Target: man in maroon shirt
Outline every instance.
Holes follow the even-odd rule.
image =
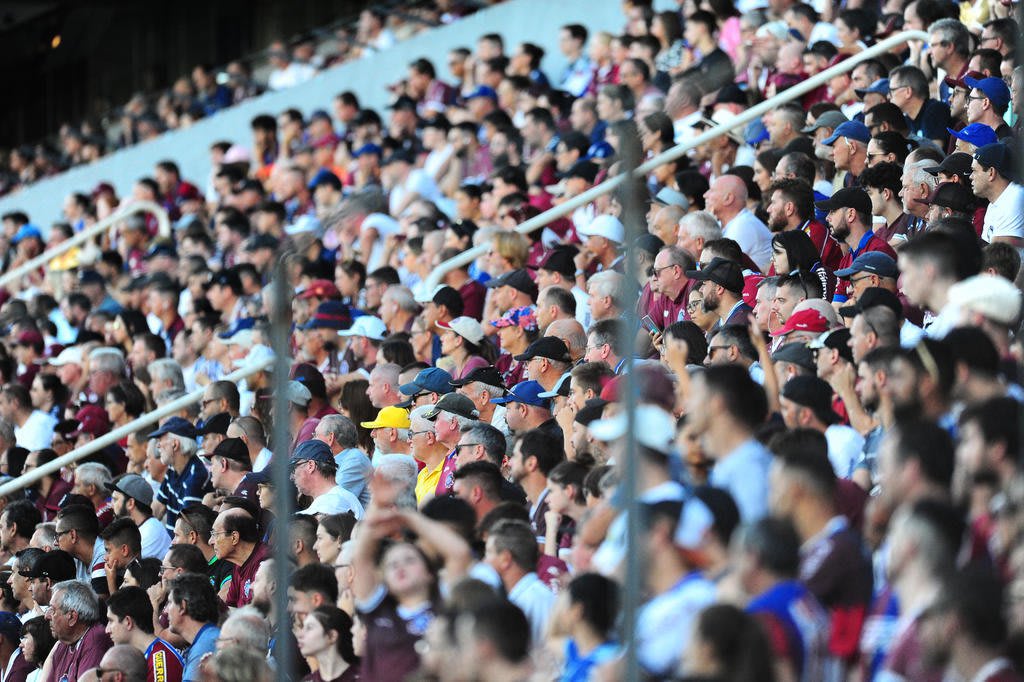
[[[641,315],[649,315],[659,329],[663,330],[674,323],[687,319],[686,310],[689,293],[699,282],[686,277],[686,271],[694,269],[696,265],[693,256],[677,246],[671,245],[661,249],[655,258],[652,286],[656,294],[651,300],[646,310],[641,310]]]
[[[58,643],[44,666],[42,678],[45,682],[68,682],[79,679],[85,671],[98,666],[105,651],[114,645],[105,631],[99,599],[95,592],[85,583],[75,580],[68,580],[55,585],[50,607],[45,616]]]
[[[239,607],[251,603],[253,595],[252,584],[260,564],[269,557],[269,548],[260,542],[259,529],[255,519],[242,509],[235,508],[221,512],[214,523],[211,533],[211,540],[216,556],[235,565],[225,602],[230,607]]]
[[[769,188],[768,227],[774,232],[802,229],[811,239],[819,256],[819,263],[830,270],[836,269],[843,255],[840,245],[836,239],[832,237],[827,227],[814,219],[814,189],[803,180],[789,177],[776,179]],[[776,273],[772,270],[769,275],[787,273]]]
[[[829,199],[815,203],[816,208],[827,212],[827,221],[834,237],[839,241],[845,244],[848,249],[839,264],[839,269],[848,269],[860,254],[873,251],[881,251],[896,260],[896,253],[886,242],[874,235],[872,228],[872,207],[870,198],[866,191],[858,187],[851,187],[838,190]],[[841,281],[838,285],[834,301],[845,302],[848,297],[848,283]]]

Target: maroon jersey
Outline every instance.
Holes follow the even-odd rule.
[[[49,678],[44,682],[73,682],[79,679],[85,671],[99,666],[100,661],[107,650],[113,646],[112,641],[105,631],[105,623],[98,623],[91,626],[79,641],[70,646],[63,643],[57,643],[51,655],[52,662]]]
[[[423,636],[434,617],[435,606],[430,602],[410,613],[400,613],[398,602],[380,585],[377,593],[364,604],[357,604],[357,609],[366,626],[365,654],[361,660],[360,678],[377,682],[401,682],[411,673],[419,669],[420,661],[414,646]]]
[[[255,575],[261,563],[270,557],[270,552],[267,545],[261,543],[256,545],[248,558],[240,565],[236,565],[232,573],[231,582],[228,589],[226,604],[230,607],[238,607],[248,605],[252,600],[252,583],[255,579]]]
[[[302,678],[302,682],[355,682],[360,679],[357,666],[350,666],[339,676],[328,680],[323,678],[320,671],[316,671]]]
[[[184,661],[178,651],[165,641],[156,637],[150,644],[145,653],[147,664],[147,682],[181,682],[184,674]]]

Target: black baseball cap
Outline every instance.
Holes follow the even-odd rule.
[[[975,198],[973,192],[961,183],[948,182],[938,185],[927,197],[919,202],[926,205],[934,205],[965,213],[972,213],[975,207]]]
[[[571,357],[565,343],[560,338],[552,336],[546,336],[540,338],[529,344],[524,353],[514,356],[514,359],[519,362],[527,361],[534,358],[539,357],[564,362],[571,362]]]
[[[782,345],[771,355],[774,362],[788,362],[799,366],[805,369],[812,371],[816,370],[816,364],[814,359],[813,352],[804,342],[793,342]]]
[[[570,245],[561,245],[555,247],[542,257],[536,266],[527,266],[533,269],[538,270],[542,269],[561,274],[565,277],[573,277],[576,269],[574,259],[578,253],[578,249]]]
[[[808,344],[808,347],[813,350],[830,349],[839,351],[840,357],[851,363],[855,362],[854,361],[852,348],[848,345],[851,335],[849,328],[845,327],[841,327],[836,329],[824,332],[819,337]]]
[[[871,201],[869,196],[866,191],[858,187],[842,188],[837,191],[830,197],[826,200],[815,202],[815,207],[824,211],[831,211],[843,208],[853,208],[859,212],[870,215],[872,211]]]
[[[216,434],[225,435],[231,420],[230,414],[226,412],[222,412],[214,415],[202,423],[198,430],[200,435]]]
[[[589,183],[593,183],[600,169],[594,162],[586,160],[579,160],[572,165],[568,170],[559,176],[563,178],[581,178]]]
[[[819,419],[828,425],[840,421],[832,406],[832,400],[833,392],[831,386],[825,381],[816,376],[803,375],[793,377],[783,386],[779,395],[801,406],[810,408]]]
[[[48,578],[54,583],[75,579],[77,573],[75,561],[70,553],[58,549],[54,549],[40,556],[28,571],[20,571],[25,578]]]
[[[937,175],[941,173],[948,175],[957,175],[966,179],[971,175],[972,156],[964,152],[955,152],[945,157],[939,165],[926,167],[922,170],[932,175]]]
[[[499,370],[492,366],[477,368],[461,379],[454,379],[449,382],[452,386],[459,387],[467,385],[471,383],[478,382],[497,387],[506,388],[505,382],[503,377]]]
[[[226,438],[211,452],[205,454],[206,458],[211,458],[215,456],[234,461],[247,465],[251,465],[248,449],[244,441],[240,438]]]
[[[534,301],[537,299],[538,289],[536,284],[525,269],[517,269],[506,273],[498,277],[487,281],[486,288],[497,288],[503,286],[509,286],[521,292],[526,294]]]
[[[896,294],[886,289],[879,287],[872,287],[864,290],[860,296],[854,304],[839,308],[838,313],[844,317],[851,318],[872,307],[883,306],[890,308],[899,317],[903,317],[903,308]]]
[[[739,294],[744,290],[744,280],[741,266],[736,262],[716,256],[699,270],[688,270],[685,274],[691,279],[702,281],[711,281],[723,287],[728,291]]]

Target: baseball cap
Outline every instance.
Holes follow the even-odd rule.
[[[186,438],[195,439],[199,435],[192,423],[178,416],[172,416],[165,421],[158,429],[148,434],[147,438],[150,439],[158,438],[168,433]]]
[[[853,362],[853,354],[849,344],[851,333],[848,327],[841,327],[836,329],[825,332],[817,338],[807,344],[809,348],[813,350],[828,349],[838,350],[841,357],[849,362]]]
[[[244,250],[250,252],[262,249],[267,249],[276,250],[281,242],[277,238],[269,234],[257,234],[250,237],[244,244]]]
[[[26,329],[18,334],[15,340],[15,345],[29,345],[44,344],[44,338],[39,331],[32,329]]]
[[[227,330],[218,334],[219,339],[229,339],[238,333],[245,330],[252,330],[255,326],[255,318],[242,318],[238,320]]]
[[[566,397],[570,395],[571,389],[571,371],[568,371],[562,375],[561,375],[552,390],[541,393],[538,397],[550,399],[561,396]]]
[[[581,228],[577,228],[578,235],[583,236],[596,236],[603,237],[613,242],[620,244],[624,241],[625,228],[621,221],[615,216],[601,214],[597,216],[587,225]]]
[[[353,158],[358,158],[364,155],[373,154],[380,156],[382,152],[382,150],[380,146],[373,143],[366,143],[361,146],[352,153]]]
[[[27,238],[34,238],[42,240],[42,233],[39,227],[29,223],[26,223],[20,227],[10,242],[15,245]]]
[[[459,379],[451,379],[450,384],[454,387],[459,387],[467,385],[471,383],[478,382],[505,389],[505,382],[501,372],[492,366],[476,368],[467,375]]]
[[[478,419],[479,413],[475,408],[472,400],[464,395],[452,392],[442,396],[432,408],[424,413],[423,417],[428,420],[432,421],[436,419],[441,412],[446,412],[470,419]]]
[[[298,444],[289,460],[292,465],[305,461],[310,461],[334,464],[335,460],[333,454],[329,445],[322,441],[315,439],[311,439]]]
[[[21,636],[22,626],[22,622],[15,613],[4,611],[0,611],[0,635],[3,635],[9,642],[17,642]]]
[[[983,72],[973,71],[967,71],[962,78],[958,78],[946,75],[943,80],[946,85],[952,88],[960,88],[969,89],[969,86],[965,83],[964,78],[969,77],[978,80],[985,78]]]
[[[329,280],[323,279],[317,279],[312,281],[297,294],[296,298],[300,300],[305,300],[310,298],[337,299],[341,297],[340,292],[335,284]]]
[[[106,282],[102,275],[96,271],[91,269],[81,270],[78,274],[78,281],[80,285],[104,285]]]
[[[412,153],[403,149],[395,149],[386,157],[381,162],[381,166],[386,166],[397,162],[401,162],[411,164],[414,162],[414,157]]]
[[[840,421],[832,407],[832,400],[833,392],[831,387],[826,381],[816,376],[802,375],[792,377],[782,388],[780,392],[781,397],[785,398],[801,406],[810,408],[817,418],[828,425]]]
[[[518,326],[527,331],[536,331],[539,327],[536,317],[536,308],[533,306],[524,306],[516,308],[510,309],[497,320],[491,321],[492,326],[499,329],[505,327]]]
[[[327,329],[344,330],[350,328],[353,323],[351,311],[348,305],[340,301],[332,300],[325,300],[319,304],[313,316],[299,328],[306,330],[323,328]]]
[[[889,78],[881,78],[871,83],[869,87],[864,89],[855,89],[855,93],[859,99],[863,99],[866,94],[878,94],[889,95]]]
[[[788,362],[794,364],[810,371],[815,371],[816,365],[812,349],[811,350],[805,342],[794,342],[781,345],[772,355],[772,360],[776,362]]]
[[[574,421],[584,426],[588,426],[598,420],[602,418],[603,410],[609,401],[599,397],[586,400],[583,407],[578,410]]]
[[[223,344],[230,346],[232,345],[241,346],[247,349],[252,347],[255,341],[254,332],[252,329],[243,329],[234,334],[230,337],[223,340]]]
[[[975,146],[979,147],[996,142],[998,139],[994,129],[983,123],[977,122],[969,124],[960,130],[946,129],[952,136]]]
[[[206,458],[211,458],[215,456],[249,465],[251,462],[246,444],[241,438],[226,438],[211,452],[204,453]]]
[[[746,93],[738,84],[730,83],[718,91],[713,104],[735,104],[748,105],[749,103]]]
[[[480,345],[484,340],[485,336],[484,331],[479,321],[471,317],[463,316],[455,318],[449,322],[439,321],[435,323],[437,327],[444,330],[449,330],[462,337],[474,345]]]
[[[848,268],[837,270],[834,274],[841,278],[847,278],[856,273],[865,272],[888,278],[896,279],[899,273],[896,261],[890,255],[876,251],[869,251],[859,255]]]
[[[339,331],[338,335],[343,337],[358,336],[362,336],[375,341],[383,341],[387,335],[387,329],[385,324],[381,319],[374,316],[367,315],[363,315],[356,318],[349,329]]]
[[[974,194],[963,184],[951,182],[939,184],[925,199],[918,202],[927,205],[935,205],[966,213],[973,212],[975,205]]]
[[[698,270],[689,270],[685,273],[689,278],[701,281],[710,281],[723,287],[729,291],[739,294],[744,289],[744,281],[741,266],[733,261],[719,257],[715,257],[708,263]]]
[[[151,506],[154,494],[152,486],[140,475],[129,473],[112,482],[106,484],[106,488],[110,491],[117,491],[147,506]]]
[[[713,128],[720,125],[726,125],[732,123],[739,115],[727,109],[720,109],[712,113],[711,117],[702,116],[698,121],[693,124],[694,128],[704,129]],[[733,128],[723,133],[729,138],[741,145],[745,143],[745,140],[738,128]]]
[[[429,393],[446,394],[452,391],[451,384],[452,376],[446,371],[437,367],[429,367],[420,371],[410,383],[401,385],[399,389],[403,394],[411,396],[425,392]]]
[[[964,152],[955,152],[945,157],[939,165],[926,167],[922,170],[932,175],[937,175],[941,173],[948,175],[958,175],[966,180],[971,174],[972,156]]]
[[[670,187],[663,187],[653,198],[653,203],[664,205],[678,206],[684,210],[688,210],[689,206],[689,202],[684,194]]]
[[[805,309],[793,313],[786,321],[782,327],[774,332],[771,332],[771,336],[776,337],[784,336],[795,331],[807,331],[817,333],[825,332],[829,327],[827,319],[818,311],[811,309]]]
[[[74,418],[80,424],[76,430],[68,434],[68,438],[75,438],[82,433],[86,433],[96,436],[109,432],[111,428],[111,423],[108,415],[105,409],[98,405],[87,405],[79,409]]]
[[[77,572],[75,561],[71,554],[59,549],[53,549],[38,558],[28,571],[21,571],[23,576],[29,578],[48,578],[54,583],[75,579]]]
[[[533,406],[542,407],[546,408],[550,406],[547,399],[540,397],[540,393],[545,391],[539,382],[531,380],[514,385],[506,396],[491,399],[490,403],[499,404],[507,404],[513,402],[517,402]]]
[[[981,147],[975,151],[974,158],[984,168],[993,168],[1000,176],[1012,180],[1016,178],[1015,167],[1015,162],[1011,148],[1006,142],[1001,141]]]
[[[589,183],[593,183],[600,169],[594,162],[587,160],[578,160],[565,172],[561,174],[561,178],[581,178]]]
[[[825,200],[815,202],[815,207],[823,211],[830,211],[842,208],[855,208],[858,212],[870,215],[872,211],[870,198],[866,191],[858,187],[852,187],[841,189],[832,194],[832,196]]]
[[[286,388],[286,396],[289,402],[305,407],[312,400],[312,394],[309,388],[299,381],[295,380],[290,380]]]
[[[801,132],[807,134],[812,133],[821,128],[830,128],[834,130],[849,120],[846,115],[839,111],[834,110],[825,112],[816,119],[813,125],[803,128]]]
[[[951,286],[948,292],[948,299],[950,304],[982,315],[992,321],[1009,327],[1015,325],[1020,318],[1022,299],[1021,291],[1011,282],[1000,276],[989,274],[979,274],[961,281]]]
[[[321,168],[308,183],[308,189],[312,191],[316,190],[319,186],[325,184],[330,186],[336,190],[340,190],[342,186],[341,180],[331,171],[325,168]]]
[[[565,344],[560,338],[552,336],[546,336],[538,339],[529,344],[523,353],[514,356],[514,361],[523,362],[538,357],[564,362],[571,362],[571,357]]]
[[[83,350],[81,346],[70,346],[61,351],[59,355],[55,358],[50,358],[47,363],[54,366],[62,366],[70,364],[83,364],[84,354]]]
[[[408,110],[415,111],[417,107],[416,100],[407,95],[399,95],[396,99],[389,104],[386,108],[393,110]]]
[[[561,274],[565,277],[572,277],[576,271],[574,259],[579,250],[570,245],[559,245],[546,252],[534,267],[529,265],[526,267],[537,270],[543,269]]]
[[[227,412],[218,413],[203,421],[201,427],[198,428],[200,435],[216,434],[225,435],[228,427],[231,421],[231,415]]]
[[[538,293],[538,289],[536,284],[525,269],[516,269],[503,274],[498,277],[488,280],[485,285],[488,288],[497,288],[503,286],[509,286],[523,293],[527,294],[532,300],[536,300]]]
[[[409,411],[403,408],[395,406],[388,406],[380,410],[373,421],[364,422],[360,422],[360,426],[367,429],[388,428],[410,428],[410,422]]]
[[[989,77],[977,79],[965,76],[963,80],[965,85],[970,88],[980,90],[985,96],[991,100],[993,105],[997,108],[1004,108],[1010,103],[1010,92],[1008,87],[1002,78],[994,77]]]
[[[637,405],[634,417],[634,432],[639,443],[645,447],[667,455],[674,451],[675,421],[665,410],[650,404]],[[592,437],[605,442],[612,442],[624,436],[628,429],[628,416],[624,410],[609,418],[592,421],[588,427]]]
[[[484,85],[479,85],[462,97],[467,102],[476,98],[483,97],[491,99],[496,101],[498,98],[496,91],[491,87]]]
[[[853,305],[840,307],[838,313],[844,317],[851,318],[864,311],[877,306],[884,306],[890,309],[899,317],[903,316],[902,306],[896,294],[886,289],[879,287],[871,287],[864,290]]]
[[[833,145],[840,137],[844,137],[861,142],[866,144],[872,138],[869,129],[862,123],[858,121],[847,121],[842,123],[834,130],[832,135],[822,141],[822,144],[829,146]]]

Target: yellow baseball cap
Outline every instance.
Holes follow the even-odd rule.
[[[367,422],[361,422],[360,425],[365,428],[371,429],[384,428],[409,428],[410,424],[409,411],[403,408],[391,406],[380,409],[375,420]]]

